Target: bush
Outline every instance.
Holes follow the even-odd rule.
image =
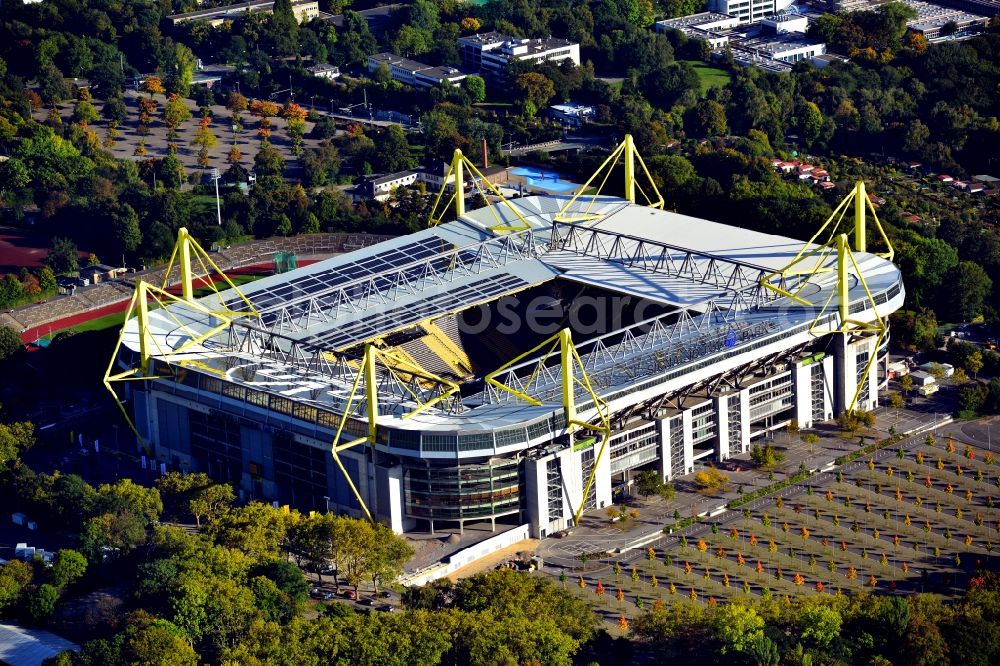
[[[730,480],[728,476],[714,467],[710,467],[695,474],[695,482],[704,490],[720,490],[724,488],[728,485]]]
[[[764,467],[770,467],[779,464],[785,460],[785,455],[777,450],[769,443],[762,447],[756,445],[751,448],[751,459],[757,464]]]

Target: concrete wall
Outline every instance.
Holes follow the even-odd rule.
[[[524,524],[459,551],[449,557],[444,561],[408,575],[404,575],[399,582],[406,586],[419,586],[447,576],[460,568],[501,549],[506,548],[529,538],[530,525]]]

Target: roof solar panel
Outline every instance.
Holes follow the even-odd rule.
[[[289,300],[332,289],[349,282],[380,273],[389,271],[455,249],[452,244],[438,237],[432,237],[419,240],[374,254],[367,254],[350,263],[335,266],[323,271],[303,275],[274,286],[255,290],[251,289],[245,294],[257,310],[262,313],[264,321],[268,321],[266,310],[280,307]],[[226,301],[226,307],[235,312],[248,310],[249,306],[240,298],[236,297]],[[406,273],[413,276],[419,275],[424,266],[417,266]],[[391,287],[391,278],[384,278],[379,281],[380,286]],[[444,268],[450,262],[450,258],[442,257],[439,268]]]
[[[458,311],[474,305],[529,286],[529,282],[517,276],[506,274],[458,285],[454,289],[429,295],[423,300],[345,323],[335,328],[304,339],[301,344],[305,350],[314,352],[338,350],[445,313]]]

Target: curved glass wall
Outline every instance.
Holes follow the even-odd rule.
[[[404,479],[406,511],[410,517],[435,520],[456,520],[490,518],[520,512],[519,488],[521,484],[519,460],[499,460],[491,463],[445,467],[406,465]]]

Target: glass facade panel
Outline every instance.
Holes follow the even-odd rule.
[[[519,460],[506,460],[493,463],[452,467],[438,467],[406,466],[404,479],[406,511],[410,517],[440,520],[457,520],[475,518],[485,518],[516,513],[520,510],[519,492],[521,484],[521,474]]]

